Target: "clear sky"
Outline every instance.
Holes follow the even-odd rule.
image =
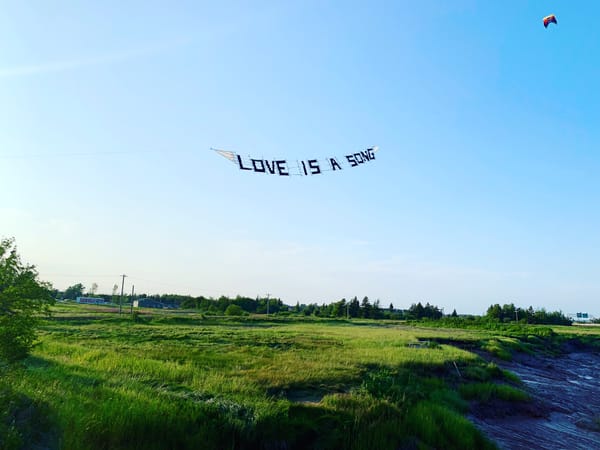
[[[277,2],[5,1],[0,16],[0,236],[15,238],[23,260],[36,265],[42,278],[62,289],[79,282],[88,287],[95,281],[106,294],[127,274],[125,290],[149,293],[279,297],[286,303],[325,303],[358,296],[405,308],[418,301],[434,303],[449,312],[483,314],[492,302],[600,315],[600,155],[600,34],[598,1],[487,0],[301,1]],[[378,144],[377,160],[359,167],[310,177],[282,177],[246,172],[208,149],[217,147],[252,156],[293,160],[345,155]],[[543,28],[542,17],[555,13],[559,24]]]

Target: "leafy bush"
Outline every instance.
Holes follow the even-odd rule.
[[[239,306],[234,304],[230,304],[226,309],[225,311],[225,315],[230,316],[241,316],[245,314],[244,310]]]
[[[36,336],[36,330],[39,323],[39,313],[49,313],[49,305],[54,303],[49,284],[40,282],[34,266],[23,264],[16,250],[13,239],[1,239],[0,244],[0,359],[10,363],[23,359],[28,355]]]

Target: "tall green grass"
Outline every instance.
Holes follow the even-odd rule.
[[[512,386],[487,382],[488,383],[483,383],[467,384],[461,385],[459,390],[461,395],[468,400],[475,400],[483,402],[488,402],[497,399],[512,402],[521,402],[528,401],[530,398],[529,394],[519,389]]]
[[[165,448],[240,449],[346,448],[353,449],[437,448],[493,448],[464,416],[469,407],[467,400],[487,396],[522,401],[501,388],[494,391],[494,379],[513,383],[498,367],[449,343],[459,340],[465,348],[498,339],[487,331],[427,328],[369,321],[264,319],[254,317],[214,318],[200,315],[162,312],[155,316],[141,315],[134,321],[106,310],[60,305],[53,319],[47,322],[32,356],[19,368],[11,370],[4,378],[13,398],[25,398],[48,419],[47,428],[54,430],[56,446],[63,449],[161,449]],[[10,429],[15,442],[28,438],[27,429]],[[505,349],[514,350],[518,341],[498,340]],[[411,346],[424,340],[439,344]]]

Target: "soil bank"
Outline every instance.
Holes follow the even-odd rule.
[[[491,405],[475,405],[470,419],[491,439],[502,449],[583,449],[587,450],[600,449],[600,358],[600,354],[577,350],[558,357],[518,354],[510,362],[494,360],[500,367],[516,374],[524,383],[524,387],[532,397],[532,401],[526,404],[498,403]]]

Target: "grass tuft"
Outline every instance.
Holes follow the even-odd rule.
[[[527,401],[531,398],[526,392],[508,385],[489,383],[475,383],[471,384],[464,384],[460,386],[459,391],[463,398],[467,400],[476,400],[482,402],[489,402],[493,400],[501,400],[513,402],[522,402]]]

